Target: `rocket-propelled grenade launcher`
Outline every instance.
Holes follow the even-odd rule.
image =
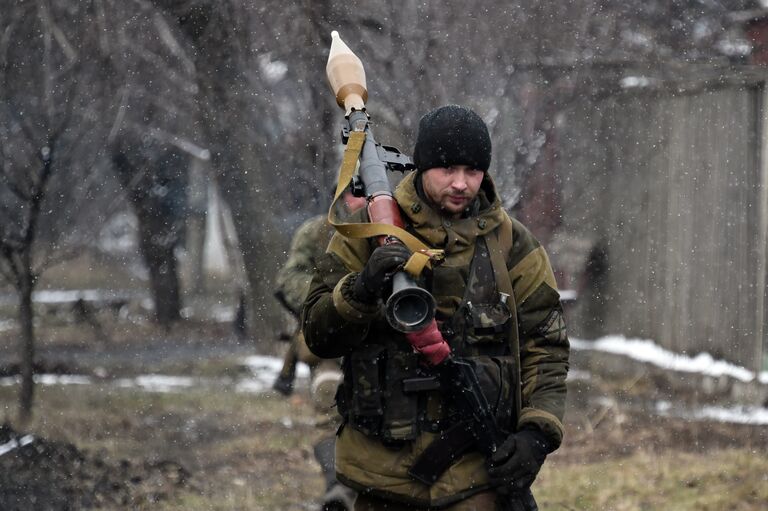
[[[330,85],[339,106],[344,109],[347,123],[342,132],[343,143],[348,144],[350,135],[355,132],[365,133],[359,157],[358,176],[353,180],[352,189],[355,195],[367,197],[369,218],[372,224],[385,224],[405,229],[398,205],[394,198],[387,174],[387,169],[402,171],[415,169],[411,160],[396,149],[377,144],[373,136],[365,106],[368,97],[364,67],[359,59],[340,38],[338,32],[332,31],[332,41],[326,71]],[[402,270],[393,276],[393,291],[386,304],[386,317],[391,326],[400,332],[412,332],[421,330],[435,318],[435,300],[429,292],[418,286],[413,277]],[[390,235],[378,235],[379,244],[402,242],[397,237]]]

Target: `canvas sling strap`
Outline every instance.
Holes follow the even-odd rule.
[[[487,245],[490,253],[492,266],[497,280],[498,290],[508,295],[507,305],[511,314],[510,322],[509,339],[511,346],[511,354],[515,360],[515,368],[521,369],[520,350],[520,341],[518,328],[517,307],[517,303],[512,283],[506,261],[506,257],[500,238],[503,234],[500,231],[500,229],[496,229],[494,235],[486,236]],[[516,393],[515,400],[516,406],[515,415],[519,418],[521,411],[521,385],[515,385]],[[511,249],[511,241],[508,249]]]
[[[412,254],[403,269],[405,271],[414,277],[418,277],[425,267],[430,267],[432,262],[442,258],[443,251],[432,249],[416,237],[404,229],[397,226],[383,223],[347,223],[339,218],[337,203],[353,176],[355,172],[361,151],[365,142],[365,132],[359,131],[351,131],[344,153],[335,194],[328,215],[328,221],[339,233],[349,238],[368,238],[380,236],[391,236],[396,238],[408,247]]]

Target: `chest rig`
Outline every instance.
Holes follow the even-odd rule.
[[[435,268],[432,277],[432,288],[438,303],[437,319],[442,333],[455,355],[469,361],[473,366],[486,398],[493,408],[498,425],[502,430],[513,431],[519,412],[519,354],[517,330],[516,307],[503,251],[500,247],[496,233],[477,237],[469,269],[449,266]],[[370,436],[397,447],[425,432],[443,431],[462,420],[441,395],[441,386],[434,370],[422,363],[403,335],[394,331],[383,321],[372,324],[365,342],[343,361],[345,378],[337,393],[337,404],[346,424]]]

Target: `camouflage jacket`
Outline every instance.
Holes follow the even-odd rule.
[[[293,236],[287,260],[276,275],[276,295],[283,305],[298,317],[309,290],[310,282],[319,257],[323,255],[334,230],[328,223],[325,214],[315,216],[307,220],[298,228]]]
[[[437,301],[437,321],[444,325],[449,324],[462,304],[478,237],[497,236],[514,296],[509,298],[513,307],[504,352],[499,352],[499,342],[478,342],[468,346],[446,337],[454,353],[484,356],[498,361],[507,380],[501,383],[513,397],[504,407],[513,432],[523,426],[537,428],[547,436],[553,449],[561,443],[569,348],[554,278],[546,252],[520,223],[509,218],[502,208],[489,175],[484,181],[473,212],[467,217],[455,220],[442,217],[423,200],[417,191],[416,174],[410,174],[400,184],[394,193],[409,230],[432,247],[445,249],[446,261],[432,271],[430,290]],[[302,314],[303,329],[308,346],[318,356],[330,358],[342,356],[353,361],[358,354],[378,345],[401,346],[401,356],[411,349],[403,335],[391,329],[384,319],[381,304],[370,306],[355,301],[351,292],[354,281],[375,247],[372,240],[349,239],[335,234],[328,248],[328,253],[320,260]],[[347,424],[342,427],[337,442],[337,472],[340,480],[359,490],[369,490],[383,497],[423,505],[441,506],[459,500],[489,487],[485,461],[479,452],[470,452],[458,460],[431,487],[413,480],[406,474],[420,453],[436,438],[436,434],[421,429],[416,437],[393,445]],[[426,399],[430,417],[442,416],[444,397],[437,392]],[[366,215],[364,211],[359,214],[364,222]]]

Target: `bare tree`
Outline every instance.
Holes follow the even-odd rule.
[[[137,1],[115,7],[111,29],[114,48],[111,52],[115,86],[120,88],[118,114],[108,136],[109,157],[138,220],[139,250],[149,271],[151,291],[155,307],[155,319],[166,327],[181,317],[181,287],[176,249],[182,247],[186,212],[186,186],[191,157],[207,157],[209,151],[200,145],[200,130],[195,127],[197,113],[194,101],[196,97],[195,67],[181,41],[176,25],[168,23],[165,16],[149,2]]]
[[[18,319],[21,327],[20,354],[22,383],[19,400],[20,419],[26,420],[30,417],[33,403],[35,342],[32,301],[32,294],[41,272],[66,251],[67,235],[80,212],[86,210],[89,194],[96,188],[91,178],[101,155],[100,150],[104,143],[105,122],[109,122],[111,92],[100,76],[103,59],[97,30],[79,30],[78,21],[94,13],[94,3],[54,2],[39,0],[15,4],[13,8],[4,10],[0,25],[0,190],[0,274],[13,285],[19,297]]]
[[[302,179],[311,173],[312,159],[308,152],[296,150],[306,142],[296,135],[300,126],[305,133],[314,131],[301,123],[307,80],[301,76],[301,61],[292,61],[290,66],[281,58],[296,51],[297,37],[305,27],[299,4],[274,1],[262,2],[256,5],[238,0],[217,1],[195,0],[184,2],[169,0],[153,0],[153,4],[164,11],[183,34],[196,70],[197,118],[211,154],[211,167],[224,197],[230,207],[244,261],[256,331],[275,325],[280,319],[272,298],[271,281],[283,246],[289,242],[283,218],[295,212],[297,203],[313,201],[316,194],[306,192],[308,185],[313,192],[317,189],[315,182]],[[286,79],[292,66],[297,80]]]

